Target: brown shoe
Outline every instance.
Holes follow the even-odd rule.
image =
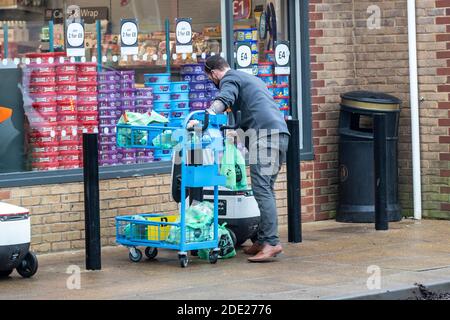
[[[262,249],[263,250],[259,251],[254,257],[247,258],[249,262],[271,262],[276,256],[282,253],[283,253],[283,249],[281,245],[279,244],[275,246],[269,245],[270,244],[265,244]]]
[[[248,255],[255,255],[259,252],[260,252],[263,247],[264,246],[258,243],[259,242],[254,242],[252,246],[250,247],[245,247],[243,250],[244,253]]]

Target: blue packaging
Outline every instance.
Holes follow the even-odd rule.
[[[171,93],[154,93],[154,102],[170,102],[171,100]]]
[[[171,110],[172,106],[171,102],[169,101],[155,101],[153,104],[153,108],[159,110]]]
[[[171,81],[171,77],[170,73],[163,73],[159,74],[144,74],[144,82],[147,83],[167,83]]]
[[[289,85],[289,75],[276,75],[275,77],[275,81],[277,85]]]
[[[171,84],[169,83],[150,83],[146,82],[145,85],[146,88],[152,88],[153,92],[153,94],[164,93],[170,93],[171,91]]]
[[[171,95],[171,100],[188,100],[189,98],[189,92],[172,92]]]
[[[189,108],[189,102],[191,102],[187,99],[188,100],[184,100],[172,101],[170,102],[171,108],[172,111],[176,111],[176,110]]]
[[[173,82],[170,84],[170,88],[171,92],[188,92],[190,91],[190,87],[189,82],[185,81],[181,82]]]

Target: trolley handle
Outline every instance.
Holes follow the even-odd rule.
[[[221,126],[220,129],[221,131],[230,130],[235,130],[239,128],[241,123],[241,111],[237,111],[236,122],[234,125],[230,126]]]
[[[205,112],[205,116],[203,125],[202,130],[201,128],[202,133],[206,131],[208,129],[209,125],[209,113],[207,112]],[[195,131],[195,127],[190,127],[192,128],[187,128],[188,133],[189,132],[193,132]]]

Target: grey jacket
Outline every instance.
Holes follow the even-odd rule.
[[[229,70],[220,82],[220,92],[215,100],[220,100],[227,107],[231,107],[235,116],[239,109],[241,112],[241,128],[245,131],[252,128],[258,132],[262,129],[271,130],[279,130],[279,133],[289,134],[287,126],[277,104],[268,90],[265,83],[260,79],[254,76],[241,71],[233,70]]]

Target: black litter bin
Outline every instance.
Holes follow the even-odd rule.
[[[340,180],[339,187],[339,201],[336,218],[337,222],[356,223],[375,223],[375,191],[374,148],[373,115],[382,113],[386,115],[387,127],[387,206],[388,218],[391,223],[402,220],[401,210],[398,199],[398,159],[397,155],[398,143],[398,132],[401,101],[393,96],[381,93],[362,91],[348,92],[342,95],[339,131],[340,138],[339,153]]]

